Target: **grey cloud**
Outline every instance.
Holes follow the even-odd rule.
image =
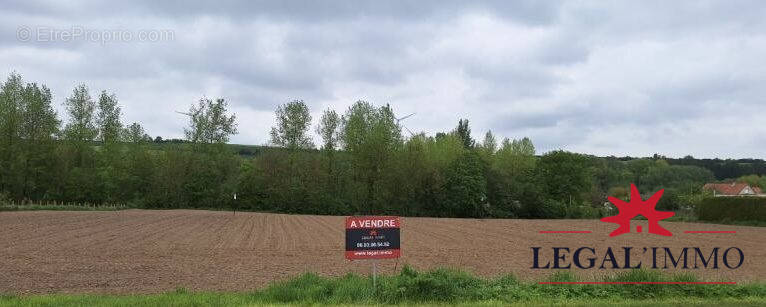
[[[525,129],[533,129],[555,127],[562,119],[563,112],[557,112],[550,114],[540,114],[518,115],[514,115],[510,114],[506,116],[502,116],[494,119],[491,123],[491,127],[495,127],[496,131],[514,134],[514,130],[522,128]]]
[[[128,121],[141,121],[152,135],[180,137],[185,120],[172,115],[174,110],[183,110],[202,96],[222,96],[230,100],[233,109],[243,112],[237,143],[264,144],[275,105],[294,99],[304,99],[316,114],[328,106],[342,112],[356,99],[366,99],[378,104],[391,103],[399,113],[418,112],[407,127],[432,133],[452,129],[458,118],[470,118],[477,139],[489,128],[502,137],[531,137],[540,151],[561,148],[599,154],[643,154],[656,152],[671,155],[763,157],[766,126],[753,124],[766,116],[763,106],[766,67],[760,64],[766,49],[766,5],[759,1],[652,1],[628,2],[492,1],[477,2],[455,1],[140,1],[136,2],[78,1],[5,1],[0,16],[0,72],[16,70],[28,80],[43,83],[51,87],[59,104],[77,83],[87,83],[95,93],[103,89],[117,93]],[[63,28],[78,26],[95,29],[172,29],[176,39],[162,42],[115,42],[103,44],[79,40],[67,42],[20,42],[15,35],[21,25]],[[727,149],[716,148],[708,141],[711,137],[728,139]],[[738,137],[729,137],[712,128],[720,126]]]
[[[267,17],[272,20],[284,22],[320,22],[341,19],[374,19],[379,18],[406,21],[436,18],[451,18],[469,11],[487,12],[527,24],[548,24],[556,20],[561,1],[495,1],[473,2],[452,0],[398,1],[378,1],[370,0],[354,1],[352,6],[348,1],[277,1],[259,0],[249,1],[221,0],[213,2],[200,0],[182,1],[147,1],[119,2],[86,0],[65,2],[48,1],[10,0],[8,6],[17,12],[31,16],[40,15],[58,15],[72,18],[97,16],[106,13],[119,12],[125,14],[132,14],[161,17],[190,18],[201,16],[220,16],[237,19],[250,19],[254,17]]]

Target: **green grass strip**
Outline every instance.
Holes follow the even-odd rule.
[[[613,285],[542,285],[535,282],[523,282],[510,275],[492,279],[482,279],[460,270],[442,269],[420,272],[406,267],[398,274],[378,277],[376,289],[369,277],[352,274],[331,278],[308,273],[289,280],[274,283],[259,291],[244,293],[224,293],[210,292],[190,293],[182,289],[164,294],[140,295],[70,295],[64,294],[17,296],[0,296],[0,306],[238,306],[261,305],[368,305],[387,304],[410,305],[436,305],[445,304],[493,306],[514,304],[525,305],[542,305],[591,306],[596,305],[655,306],[719,306],[723,305],[760,306],[766,304],[766,283],[752,283],[728,285],[671,284]],[[602,281],[633,282],[637,281],[676,282],[689,282],[700,281],[692,274],[670,275],[648,270],[632,270],[602,279]],[[543,281],[579,281],[574,275],[568,272],[561,272],[552,275]]]

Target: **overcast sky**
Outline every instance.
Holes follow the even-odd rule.
[[[488,129],[505,138],[531,137],[539,152],[561,149],[590,154],[646,156],[657,153],[675,157],[685,156],[735,158],[766,156],[766,1],[500,1],[481,4],[464,1],[208,1],[58,1],[4,0],[0,12],[0,63],[3,80],[14,70],[28,82],[39,82],[51,87],[59,113],[63,116],[62,104],[77,83],[87,84],[95,97],[102,89],[116,94],[123,108],[124,122],[140,122],[151,136],[180,137],[187,118],[173,111],[184,111],[201,97],[225,97],[238,117],[239,131],[232,143],[266,144],[276,105],[298,98],[308,103],[316,124],[322,110],[330,107],[342,113],[355,101],[362,99],[380,106],[388,102],[399,116],[417,113],[402,123],[411,130],[432,134],[453,129],[459,118],[469,118],[474,137],[480,140]]]

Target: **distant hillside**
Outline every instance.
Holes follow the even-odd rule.
[[[691,156],[687,156],[683,158],[670,158],[655,154],[651,159],[655,160],[660,159],[666,160],[671,165],[679,165],[696,166],[708,169],[713,172],[717,180],[732,179],[751,174],[760,175],[766,175],[766,162],[762,159],[698,159]],[[605,158],[623,161],[638,159],[638,157],[615,157],[611,156]]]

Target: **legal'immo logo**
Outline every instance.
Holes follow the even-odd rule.
[[[658,224],[659,221],[673,216],[676,213],[670,212],[658,211],[655,209],[658,201],[663,195],[664,189],[658,191],[645,201],[641,197],[640,193],[635,185],[631,183],[631,194],[629,203],[614,197],[608,197],[608,200],[618,208],[619,212],[617,215],[599,219],[603,222],[620,224],[618,228],[609,234],[610,237],[618,236],[630,232],[631,224],[630,220],[640,215],[648,219],[648,232],[654,234],[665,236],[672,236],[672,233]],[[637,228],[637,232],[643,232],[640,224]]]
[[[738,269],[744,264],[745,254],[740,248],[733,246],[659,246],[655,245],[641,246],[569,246],[565,243],[547,248],[540,246],[532,246],[532,269],[638,269],[647,267],[653,269],[718,269],[722,266],[729,269]],[[671,232],[659,225],[659,221],[672,217],[674,212],[657,211],[656,207],[665,190],[659,190],[646,200],[643,200],[636,186],[631,183],[631,194],[629,203],[611,196],[607,199],[618,208],[619,214],[600,219],[601,222],[614,223],[620,226],[608,235],[614,237],[631,232],[631,219],[640,215],[648,219],[648,233],[664,236],[674,236]],[[540,234],[559,234],[567,236],[586,236],[594,232],[588,230],[542,230]],[[737,231],[685,230],[683,234],[697,234],[722,233],[733,234]],[[667,241],[658,238],[654,241],[660,244]],[[636,232],[641,233],[642,229],[640,225],[636,227]],[[568,240],[569,243],[577,241]]]

